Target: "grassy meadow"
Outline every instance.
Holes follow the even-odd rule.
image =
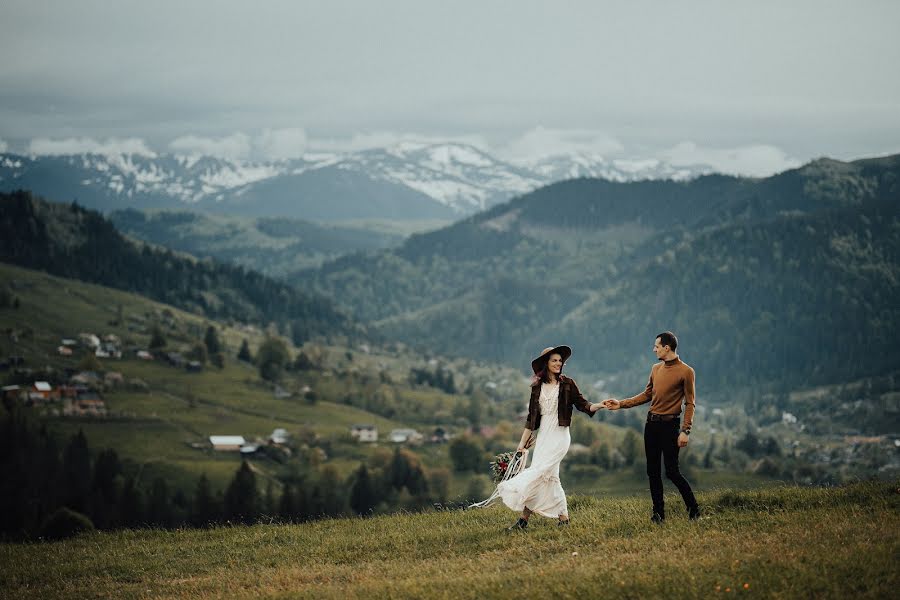
[[[58,543],[0,544],[0,593],[9,598],[340,598],[355,597],[378,598],[705,598],[716,597],[817,598],[893,598],[900,583],[900,482],[865,482],[837,488],[776,487],[752,491],[723,490],[699,494],[705,517],[696,522],[688,521],[671,496],[669,521],[661,527],[650,524],[644,496],[622,498],[570,497],[572,524],[562,530],[551,520],[534,516],[526,532],[507,533],[504,528],[515,519],[512,512],[500,506],[474,511],[434,512],[320,521],[297,525],[262,525],[196,530],[136,530],[86,534]]]

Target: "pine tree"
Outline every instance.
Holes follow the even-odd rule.
[[[296,511],[296,504],[292,490],[293,485],[287,482],[283,484],[282,493],[279,501],[278,514],[283,521],[293,521],[297,518]]]
[[[218,353],[222,351],[221,344],[216,329],[211,325],[207,327],[207,328],[204,340],[205,345],[210,356]]]
[[[367,515],[378,503],[375,487],[364,463],[357,471],[354,481],[351,488],[350,501],[351,508],[359,515]]]
[[[196,527],[204,527],[209,525],[218,521],[218,517],[215,500],[212,494],[210,483],[205,473],[202,473],[198,481],[191,507],[190,518],[191,524]]]
[[[275,498],[274,484],[271,478],[267,482],[265,495],[263,500],[262,513],[266,518],[271,519],[277,515],[277,510]]]
[[[157,325],[154,325],[151,330],[151,338],[149,344],[149,348],[152,350],[158,350],[163,349],[166,345],[166,341],[161,328]]]
[[[72,437],[64,452],[63,463],[63,478],[64,500],[65,505],[78,512],[87,513],[90,495],[91,473],[90,455],[87,441],[83,431],[79,429],[78,433]]]
[[[128,527],[132,528],[141,526],[146,523],[144,508],[144,498],[141,489],[137,487],[133,477],[126,478],[121,497],[121,511],[123,524]]]
[[[237,355],[238,360],[248,362],[252,362],[252,356],[249,347],[248,340],[244,339]]]
[[[225,519],[231,522],[250,523],[255,521],[259,514],[259,504],[256,486],[256,478],[247,461],[242,461],[241,465],[228,487],[225,494]]]
[[[173,512],[169,495],[168,487],[164,479],[157,477],[152,482],[151,489],[148,501],[147,518],[152,525],[163,527],[170,527],[173,523]]]
[[[408,454],[399,448],[396,448],[388,472],[391,484],[394,489],[399,490],[406,485],[410,477],[411,466]]]

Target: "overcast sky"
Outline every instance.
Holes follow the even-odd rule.
[[[410,139],[467,140],[507,158],[525,158],[578,149],[615,157],[715,160],[734,171],[764,173],[823,155],[846,159],[900,152],[900,34],[900,1],[686,1],[626,2],[434,1],[139,1],[0,1],[0,150],[47,153],[89,149],[170,152],[207,152],[240,157],[287,157],[315,150],[346,150]]]

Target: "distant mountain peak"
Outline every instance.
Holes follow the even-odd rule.
[[[254,212],[249,202],[267,202],[266,194],[278,190],[280,197],[273,203],[290,210],[292,188],[299,194],[310,191],[302,185],[307,178],[316,180],[312,187],[324,195],[320,198],[304,198],[302,205],[333,200],[321,181],[329,175],[352,172],[362,176],[353,183],[354,200],[345,194],[340,201],[363,206],[390,195],[386,188],[393,186],[397,196],[440,204],[447,214],[469,215],[556,181],[584,177],[623,181],[654,179],[683,180],[713,171],[707,167],[674,167],[658,160],[608,159],[597,153],[579,152],[549,156],[535,161],[506,161],[475,145],[459,141],[437,142],[404,141],[385,147],[344,153],[310,152],[300,158],[271,161],[254,161],[185,154],[80,154],[53,156],[24,156],[0,153],[0,190],[30,189],[46,197],[67,201],[75,199],[87,206],[101,209],[174,207],[207,203],[227,211],[229,199],[239,199],[242,214]],[[339,211],[343,216],[354,212],[349,204]],[[368,193],[364,180],[380,188]],[[283,216],[307,217],[303,212]]]

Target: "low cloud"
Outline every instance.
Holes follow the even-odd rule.
[[[621,154],[625,149],[621,141],[605,132],[596,130],[564,129],[547,128],[538,126],[496,149],[499,155],[509,160],[518,161],[536,160],[553,156],[575,153],[580,153],[596,156],[607,157]]]
[[[489,152],[489,146],[483,137],[478,135],[434,136],[410,133],[402,133],[386,131],[357,133],[351,137],[345,138],[314,139],[309,141],[310,150],[332,152],[354,152],[378,148],[391,148],[406,144],[420,144],[424,145],[454,143],[467,144]]]
[[[252,139],[244,133],[235,133],[225,137],[215,138],[190,135],[180,137],[174,140],[169,144],[169,148],[176,154],[195,156],[211,156],[223,158],[244,160],[250,158],[252,147]]]
[[[128,138],[124,139],[110,138],[104,140],[83,137],[79,138],[52,139],[48,138],[34,138],[29,144],[27,150],[28,154],[39,156],[48,156],[89,153],[93,154],[110,155],[133,154],[155,157],[156,153],[151,150],[143,139],[137,138]]]
[[[2,139],[0,139],[0,153],[4,152],[8,152],[7,151],[9,147],[7,142]]]
[[[301,128],[285,128],[287,129],[266,130],[253,141],[257,153],[263,158],[277,160],[297,158],[303,155],[307,147],[307,136],[305,130]]]
[[[660,153],[660,158],[674,166],[684,166],[709,165],[714,171],[726,174],[760,177],[764,177],[800,166],[800,161],[789,156],[778,147],[769,145],[755,145],[732,148],[720,148],[702,147],[688,140]]]
[[[195,156],[210,156],[235,160],[281,160],[301,157],[308,150],[308,139],[305,130],[301,128],[284,128],[280,129],[267,129],[256,135],[239,132],[220,137],[209,137],[190,135],[178,137],[169,144],[169,150],[177,154]]]

